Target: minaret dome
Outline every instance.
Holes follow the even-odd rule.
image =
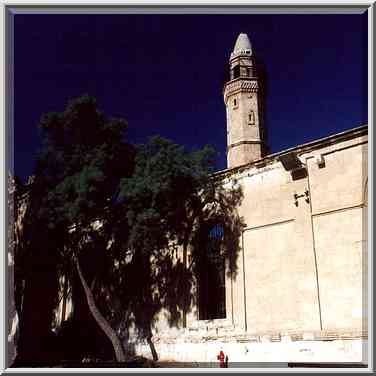
[[[231,54],[231,59],[235,57],[243,54],[252,56],[252,48],[251,43],[246,33],[240,33],[237,39],[232,53]]]

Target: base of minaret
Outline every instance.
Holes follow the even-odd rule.
[[[227,154],[227,164],[228,168],[231,168],[243,165],[254,161],[260,159],[263,151],[261,142],[251,142],[241,142],[237,144],[231,145],[228,147]]]

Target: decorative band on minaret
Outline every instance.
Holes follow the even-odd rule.
[[[259,159],[263,157],[265,148],[265,141],[263,119],[261,111],[262,106],[260,102],[262,100],[260,95],[261,87],[260,79],[257,75],[255,62],[250,41],[246,34],[242,33],[237,38],[233,52],[231,53],[229,65],[230,73],[230,80],[224,84],[224,99],[226,107],[227,119],[227,167],[231,168],[246,164]]]

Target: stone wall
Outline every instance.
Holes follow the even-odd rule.
[[[156,347],[163,359],[189,361],[212,361],[215,354],[222,348],[229,353],[234,361],[292,361],[296,362],[313,361],[364,361],[364,345],[367,337],[366,292],[367,241],[366,232],[367,212],[366,208],[367,176],[367,127],[350,131],[264,158],[248,165],[219,173],[218,177],[226,184],[240,184],[244,192],[244,200],[240,208],[246,227],[241,238],[242,254],[238,259],[237,274],[226,279],[226,320],[199,321],[193,309],[186,329],[173,333],[166,328],[155,335]],[[306,175],[295,178],[281,165],[280,156],[287,152],[294,152],[306,170]],[[140,345],[139,350],[147,353],[147,348]],[[192,359],[188,359],[186,353],[192,353]]]

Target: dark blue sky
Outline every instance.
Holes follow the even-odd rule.
[[[218,169],[226,168],[226,119],[222,93],[224,71],[237,36],[242,31],[249,35],[255,55],[264,63],[268,75],[267,122],[270,149],[274,152],[367,123],[367,14],[358,15],[16,15],[14,24],[15,96],[15,173],[24,179],[32,173],[39,138],[37,124],[42,113],[50,111],[62,111],[68,99],[86,93],[96,97],[100,109],[112,117],[123,117],[128,120],[130,141],[143,142],[150,136],[159,134],[193,149],[211,143],[219,152]]]

